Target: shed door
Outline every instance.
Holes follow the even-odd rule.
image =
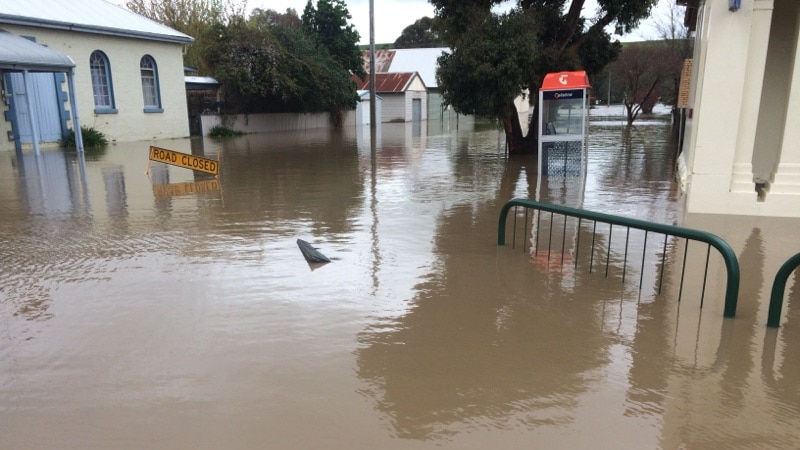
[[[421,115],[422,109],[422,104],[421,99],[412,99],[412,121],[415,122],[419,122],[421,121],[422,113]]]
[[[62,138],[60,114],[54,73],[29,73],[29,79],[33,96],[32,101],[38,123],[41,142],[55,142]],[[18,137],[22,143],[33,143],[32,134],[25,88],[24,77],[23,73],[14,72],[7,74],[10,82],[13,106],[13,111],[16,116],[16,120]]]

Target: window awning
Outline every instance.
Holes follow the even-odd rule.
[[[56,51],[4,30],[0,29],[0,69],[7,70],[54,72],[70,72],[75,66],[74,61],[66,54]]]

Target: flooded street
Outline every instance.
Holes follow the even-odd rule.
[[[537,179],[536,157],[505,157],[503,134],[488,123],[383,124],[373,154],[367,130],[250,135],[228,140],[183,140],[116,144],[99,153],[0,154],[0,449],[403,449],[426,448],[667,449],[800,448],[800,283],[790,276],[781,328],[765,327],[772,279],[782,263],[799,250],[796,219],[684,215],[666,116],[647,119],[627,131],[620,119],[595,112],[590,129],[587,177]],[[590,272],[568,244],[542,258],[519,220],[513,245],[498,246],[498,215],[505,201],[517,197],[711,231],[731,243],[743,271],[736,319],[723,319],[724,268],[713,259],[702,309],[699,300],[702,275],[681,280],[682,245],[668,247],[662,287],[659,264],[626,265],[616,233],[601,271]],[[220,183],[184,169],[147,162],[149,144],[220,160]],[[296,239],[310,242],[333,262],[311,265],[302,257]],[[629,251],[643,253],[643,239],[633,236]]]

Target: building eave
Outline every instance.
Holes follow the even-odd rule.
[[[121,37],[156,41],[179,44],[183,45],[192,43],[195,39],[186,35],[168,35],[108,27],[77,24],[65,22],[51,21],[19,16],[0,14],[0,24],[6,24],[50,29]]]

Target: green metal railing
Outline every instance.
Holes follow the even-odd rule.
[[[775,328],[779,326],[780,317],[785,289],[788,278],[795,269],[800,266],[800,252],[786,261],[781,267],[775,277],[772,288],[769,306],[767,326]]]
[[[725,297],[724,316],[730,318],[735,317],[740,280],[739,264],[734,252],[728,243],[719,237],[711,233],[693,229],[656,223],[573,208],[523,199],[513,199],[506,202],[500,213],[498,228],[498,245],[505,245],[505,241],[507,217],[510,209],[519,207],[526,208],[526,229],[527,227],[527,209],[551,212],[551,223],[554,214],[578,218],[578,228],[584,219],[594,222],[594,226],[592,242],[592,259],[594,255],[594,234],[596,230],[597,223],[608,223],[612,232],[614,225],[627,227],[629,237],[630,229],[634,229],[663,234],[665,238],[665,248],[667,237],[672,236],[686,239],[686,250],[690,241],[698,241],[708,244],[708,249],[706,257],[706,273],[708,269],[710,248],[714,247],[720,254],[725,264],[727,272],[727,277]],[[683,288],[683,279],[686,263],[686,254],[684,254],[684,266],[681,277],[681,291]],[[628,243],[626,239],[625,251],[627,259]],[[703,285],[703,296],[705,291],[706,283],[704,278]],[[648,237],[645,233],[645,245]],[[609,250],[611,244],[609,236]],[[662,272],[664,262],[662,258]]]

